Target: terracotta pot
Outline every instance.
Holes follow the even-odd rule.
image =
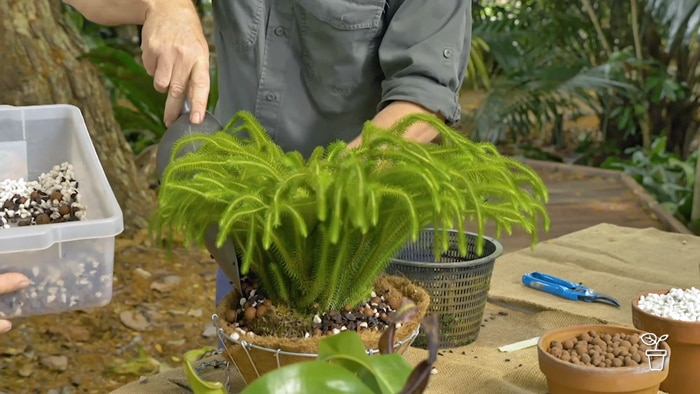
[[[246,336],[237,341],[229,339],[224,344],[225,350],[223,354],[228,360],[232,362],[246,383],[249,384],[263,374],[280,367],[294,363],[313,360],[317,357],[318,345],[323,336],[312,336],[306,339],[271,336]],[[410,299],[417,305],[418,311],[414,319],[397,330],[395,336],[395,352],[402,353],[408,348],[416,337],[422,320],[428,310],[430,299],[428,293],[405,278],[387,275],[382,275],[375,283],[375,289],[379,292],[388,291]],[[360,337],[368,350],[374,354],[378,352],[377,348],[381,332],[369,331],[361,331]],[[217,309],[217,314],[222,317],[230,306],[238,304],[238,293],[232,292],[223,299]],[[222,328],[228,337],[236,330],[233,326],[221,319]]]
[[[654,333],[658,336],[666,334],[668,337],[667,342],[673,352],[673,362],[670,366],[668,377],[661,385],[661,389],[671,394],[698,393],[700,383],[700,337],[700,322],[688,322],[659,317],[643,311],[637,305],[642,295],[653,294],[666,294],[670,289],[648,292],[641,294],[632,301],[632,313],[634,326],[642,330]]]
[[[602,325],[583,325],[566,327],[548,332],[542,335],[538,343],[538,357],[540,370],[544,373],[547,379],[549,394],[590,394],[601,393],[650,394],[657,394],[661,383],[668,374],[668,362],[670,358],[670,350],[668,345],[663,342],[658,346],[659,350],[666,350],[665,357],[651,357],[653,370],[649,364],[627,367],[599,367],[579,365],[557,358],[547,352],[551,342],[556,340],[562,342],[585,332],[594,331],[600,334],[607,333],[644,334],[644,331],[633,329],[628,326]]]

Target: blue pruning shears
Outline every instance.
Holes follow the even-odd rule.
[[[599,294],[592,289],[581,284],[572,282],[546,274],[538,272],[531,272],[522,276],[522,281],[526,286],[565,298],[570,300],[590,302],[600,302],[619,307],[620,305],[619,301],[612,297],[604,294]]]

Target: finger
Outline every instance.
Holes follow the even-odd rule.
[[[9,331],[12,327],[12,325],[10,321],[4,320],[0,320],[0,333],[4,333]]]
[[[169,80],[169,85],[168,92],[171,97],[178,99],[182,98],[183,102],[185,97],[186,89],[188,85],[193,66],[190,60],[187,62],[183,61],[183,56],[177,56],[178,61],[176,61],[171,69],[171,74]]]
[[[141,42],[142,60],[143,64],[146,71],[149,76],[153,76],[156,70],[157,65],[158,57],[155,53],[151,39],[149,38],[148,29],[144,28],[142,32],[142,44]]]
[[[0,294],[4,294],[20,290],[27,287],[31,283],[28,278],[24,275],[19,273],[7,273],[0,275]]]
[[[192,70],[189,86],[192,107],[191,111],[190,120],[193,124],[198,124],[202,121],[206,110],[210,88],[210,83],[209,64],[208,59],[204,59],[195,63]]]
[[[167,128],[179,117],[182,112],[185,100],[185,96],[183,95],[179,97],[174,97],[168,93],[166,100],[164,112],[164,122]]]
[[[167,91],[171,86],[172,82],[173,66],[174,62],[170,57],[164,56],[157,57],[155,71],[153,75],[154,81],[154,88],[159,92],[163,93]]]
[[[157,62],[157,58],[149,52],[144,48],[142,48],[143,53],[142,56],[142,60],[144,67],[147,72],[148,76],[154,76],[154,74],[156,70]]]
[[[187,95],[185,94],[191,69],[191,64],[180,63],[180,65],[173,68],[172,75],[168,92],[168,96],[166,100],[166,104],[164,120],[165,124],[168,126],[180,116]]]

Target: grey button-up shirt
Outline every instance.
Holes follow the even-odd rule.
[[[219,79],[219,99],[215,116],[225,123],[240,109],[253,113],[276,142],[286,150],[298,150],[306,156],[317,146],[326,145],[336,140],[350,141],[359,135],[364,123],[393,101],[409,101],[441,114],[450,123],[458,121],[460,112],[458,96],[469,55],[471,36],[471,0],[213,0]]]

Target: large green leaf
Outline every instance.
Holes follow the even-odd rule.
[[[325,338],[319,344],[318,360],[337,364],[358,375],[375,393],[394,394],[400,391],[411,371],[411,366],[398,354],[391,354],[370,356],[366,353],[364,345],[356,332],[345,331],[338,334]]]
[[[395,394],[400,392],[411,373],[412,368],[404,358],[399,353],[392,353],[392,354],[368,356],[368,362],[371,369],[364,369],[358,372],[358,377],[365,382],[371,387],[380,387],[382,391],[375,391],[387,394]]]
[[[372,390],[360,379],[351,372],[338,365],[314,361],[307,361],[293,364],[271,371],[258,378],[243,390],[240,394],[340,394],[344,393],[355,394],[374,394]]]

